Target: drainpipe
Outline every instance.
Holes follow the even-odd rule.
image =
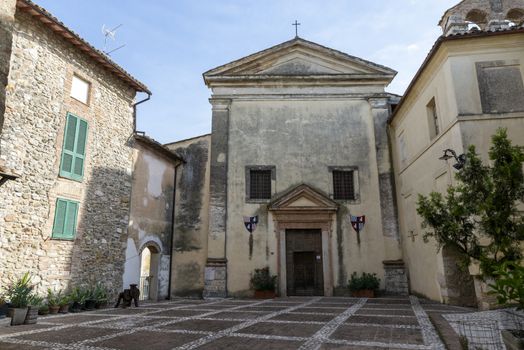
[[[171,298],[171,292],[172,272],[172,268],[173,254],[174,256],[173,249],[174,234],[175,224],[175,207],[176,197],[177,175],[177,170],[182,161],[175,166],[174,173],[173,199],[172,201],[173,205],[172,211],[171,226],[170,249],[170,256],[169,271],[168,294],[167,299],[170,300]]]
[[[136,118],[137,110],[136,106],[149,100],[150,100],[152,94],[149,92],[147,92],[147,96],[148,95],[145,99],[139,101],[132,104],[133,110],[133,132],[136,132]]]

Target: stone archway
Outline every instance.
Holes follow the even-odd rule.
[[[288,288],[290,274],[293,269],[290,265],[293,253],[286,247],[291,243],[288,236],[292,231],[311,232],[309,233],[320,232],[320,239],[321,253],[317,253],[314,248],[306,248],[317,256],[313,257],[317,260],[316,269],[322,271],[321,282],[323,286],[317,294],[328,296],[333,295],[333,262],[331,245],[331,229],[334,217],[338,207],[336,203],[320,192],[307,185],[300,185],[270,203],[269,210],[272,214],[276,229],[278,250],[277,259],[279,282],[279,292],[281,296],[287,296],[293,288]]]
[[[158,277],[160,265],[160,258],[161,248],[155,241],[148,241],[140,248],[140,277],[139,288],[141,293],[140,300],[152,300],[156,301],[158,298],[158,287],[159,279]]]

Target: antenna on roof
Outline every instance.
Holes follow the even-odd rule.
[[[116,51],[124,47],[127,44],[124,44],[118,47],[111,50],[107,49],[108,38],[112,39],[114,42],[117,29],[121,27],[124,24],[120,24],[112,29],[107,28],[105,24],[102,27],[102,32],[105,38],[104,41],[104,47],[102,51],[107,55],[110,55],[111,53]]]

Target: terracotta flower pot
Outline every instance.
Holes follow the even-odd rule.
[[[52,305],[54,306],[49,306],[49,314],[57,314],[59,312],[60,306],[58,305]]]
[[[365,290],[360,290],[352,291],[351,293],[352,297],[367,298],[374,298],[374,290],[368,289],[363,289]]]
[[[271,299],[276,297],[276,293],[272,290],[255,290],[254,297],[256,299]]]

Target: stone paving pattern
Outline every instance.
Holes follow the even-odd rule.
[[[466,309],[425,302],[412,296],[403,298],[382,298],[372,299],[317,297],[297,297],[266,300],[197,300],[183,299],[154,303],[146,303],[137,308],[97,310],[83,313],[40,317],[37,325],[0,328],[0,350],[75,349],[82,350],[139,349],[247,349],[251,350],[292,349],[445,349],[427,313],[437,314],[470,311]]]

